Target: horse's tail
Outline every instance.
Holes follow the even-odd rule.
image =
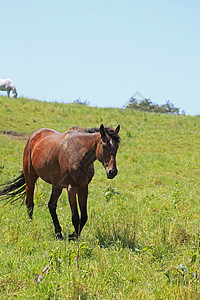
[[[9,203],[14,204],[14,203],[22,200],[24,203],[24,199],[26,195],[25,180],[23,172],[22,174],[13,180],[0,185],[0,201],[6,200],[5,201],[7,202],[5,204]]]

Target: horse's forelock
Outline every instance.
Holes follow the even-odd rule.
[[[113,140],[118,144],[120,143],[120,138],[117,132],[111,128],[104,128],[105,132],[109,135],[109,137]]]

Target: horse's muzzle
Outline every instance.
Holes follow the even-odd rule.
[[[117,175],[118,171],[115,167],[114,169],[111,169],[107,171],[106,170],[107,176],[108,179],[112,179]]]

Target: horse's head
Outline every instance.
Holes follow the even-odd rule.
[[[118,133],[120,129],[120,125],[118,125],[116,129],[104,128],[103,124],[102,124],[99,129],[101,136],[101,138],[97,145],[96,154],[97,159],[101,162],[106,170],[107,176],[107,178],[112,179],[117,175],[116,158],[117,151],[119,146],[120,139],[118,135]]]

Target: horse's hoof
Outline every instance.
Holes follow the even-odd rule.
[[[57,232],[59,233],[56,233],[56,239],[63,240],[63,236],[62,236],[61,232]]]
[[[68,240],[71,241],[73,241],[77,239],[78,237],[76,233],[74,232],[68,236]]]
[[[27,208],[27,211],[30,219],[32,220],[33,218],[33,207],[29,207],[31,208]]]

